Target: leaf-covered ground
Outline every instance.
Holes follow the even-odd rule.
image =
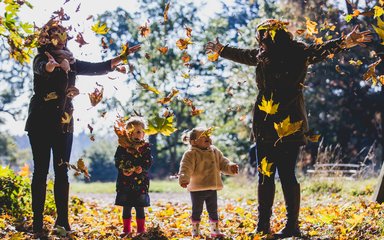
[[[319,190],[316,194],[305,194],[302,198],[302,205],[300,217],[301,227],[304,234],[303,239],[384,239],[384,204],[380,205],[371,201],[370,195],[352,196],[345,194]],[[72,197],[70,205],[71,209],[70,220],[74,232],[65,238],[58,233],[51,232],[54,222],[53,216],[47,215],[44,220],[47,228],[48,239],[118,239],[122,230],[121,215],[121,209],[110,204],[106,204],[106,200],[93,201],[88,199],[84,201],[76,197]],[[148,232],[140,237],[133,235],[133,239],[190,239],[191,224],[190,226],[190,216],[191,206],[186,198],[178,198],[177,194],[171,195],[164,193],[162,194],[154,194],[156,199],[153,199],[151,207],[147,208],[147,220]],[[256,224],[257,214],[257,199],[240,197],[236,199],[221,199],[219,203],[222,229],[226,235],[226,239],[266,239],[266,236],[255,236],[249,237],[249,233],[253,232]],[[33,235],[29,233],[31,229],[31,218],[27,217],[22,223],[13,221],[12,217],[2,215],[0,219],[0,236],[4,239],[32,239]],[[285,212],[284,203],[280,200],[276,200],[274,207],[274,212],[272,220],[272,231],[276,232],[283,227],[285,219]],[[204,212],[202,223],[202,230],[205,238],[209,239],[208,215]],[[137,226],[133,220],[133,230]]]

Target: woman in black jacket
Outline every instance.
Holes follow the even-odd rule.
[[[270,233],[270,220],[275,192],[275,184],[274,180],[276,169],[278,170],[287,210],[287,222],[285,228],[275,235],[279,237],[300,236],[298,221],[300,202],[300,186],[295,175],[295,166],[300,146],[306,143],[305,133],[308,131],[307,114],[305,109],[303,93],[304,82],[309,65],[324,60],[331,54],[335,54],[345,49],[371,41],[372,37],[368,31],[358,32],[356,27],[346,36],[320,44],[309,45],[293,40],[293,36],[286,28],[288,23],[273,19],[268,19],[257,26],[256,37],[260,48],[252,49],[240,49],[222,45],[219,41],[213,42],[208,42],[206,48],[208,52],[215,52],[224,58],[247,65],[256,66],[256,80],[258,93],[253,110],[253,135],[257,143],[257,158],[259,162],[266,157],[267,161],[272,164],[270,177],[259,174],[258,195],[258,205],[259,219],[256,232]],[[291,122],[303,122],[300,130],[281,139],[274,127],[274,123],[280,123],[289,116]],[[263,97],[279,104],[277,113],[266,117],[266,113],[257,107],[262,104]]]
[[[105,62],[93,63],[77,60],[66,46],[68,38],[67,29],[62,26],[59,20],[51,19],[40,31],[38,52],[33,62],[34,80],[34,94],[30,100],[29,111],[25,129],[28,133],[33,156],[34,168],[31,187],[32,195],[33,225],[33,232],[41,235],[43,227],[43,214],[46,192],[46,183],[52,149],[55,176],[54,185],[54,194],[57,212],[56,226],[61,226],[70,232],[70,226],[68,220],[68,203],[69,187],[67,169],[67,164],[70,158],[73,136],[73,120],[72,116],[73,110],[72,100],[79,92],[75,85],[77,75],[97,75],[106,74],[114,69],[128,55],[139,50],[139,45],[127,49],[126,53]]]

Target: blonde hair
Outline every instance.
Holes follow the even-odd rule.
[[[130,126],[141,126],[143,129],[146,128],[145,120],[142,117],[136,116],[132,117],[130,117],[127,122],[126,124],[126,128],[128,129],[132,127]]]
[[[197,134],[200,133],[201,133],[207,130],[206,128],[201,127],[197,127],[192,129],[188,131],[187,131],[182,134],[182,142],[185,144],[190,144],[190,142],[199,138],[201,136]]]

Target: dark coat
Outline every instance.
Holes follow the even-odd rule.
[[[121,206],[130,206],[145,207],[150,205],[149,194],[148,196],[149,186],[149,180],[148,171],[152,164],[152,158],[151,154],[150,145],[147,143],[139,149],[138,153],[134,154],[129,152],[124,148],[118,145],[115,155],[115,165],[118,170],[118,175],[116,185],[116,190],[117,194],[115,204]],[[121,163],[127,166],[139,166],[142,168],[142,172],[140,174],[134,173],[129,176],[125,176],[122,169],[120,167]]]
[[[323,44],[317,44],[307,45],[301,42],[293,41],[290,47],[282,52],[276,61],[262,61],[261,49],[240,49],[226,46],[219,56],[233,61],[247,65],[256,66],[256,81],[258,93],[253,110],[253,132],[255,140],[273,143],[279,138],[274,128],[274,123],[282,122],[289,114],[291,122],[303,121],[302,130],[293,134],[283,138],[283,142],[296,142],[300,144],[306,144],[306,139],[304,135],[308,130],[308,120],[304,102],[303,91],[304,83],[309,65],[323,60],[331,54],[337,53],[342,50],[341,46],[342,38],[328,41]],[[266,112],[260,111],[258,105],[261,105],[263,95],[267,101],[270,99],[272,94],[274,103],[280,103],[277,113],[273,115],[268,115],[265,121]]]
[[[53,72],[49,73],[44,69],[49,59],[44,53],[39,53],[34,59],[33,63],[34,79],[34,94],[31,99],[29,107],[29,111],[25,129],[27,131],[34,131],[39,132],[44,131],[73,132],[73,117],[69,124],[62,124],[61,121],[65,111],[72,116],[73,110],[72,99],[66,96],[66,92],[69,87],[75,86],[76,75],[99,75],[106,74],[111,71],[111,61],[93,63],[76,60],[74,64],[71,64],[71,69],[68,73],[68,75],[60,68],[55,68]],[[53,98],[48,96],[57,96]]]

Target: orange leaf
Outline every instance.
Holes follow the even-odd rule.
[[[145,37],[149,36],[150,32],[150,29],[146,21],[145,25],[139,27],[138,30],[139,28],[140,34],[141,36]]]
[[[193,44],[193,43],[190,38],[184,38],[186,39],[180,38],[176,43],[177,47],[181,50],[187,49],[189,44]]]

